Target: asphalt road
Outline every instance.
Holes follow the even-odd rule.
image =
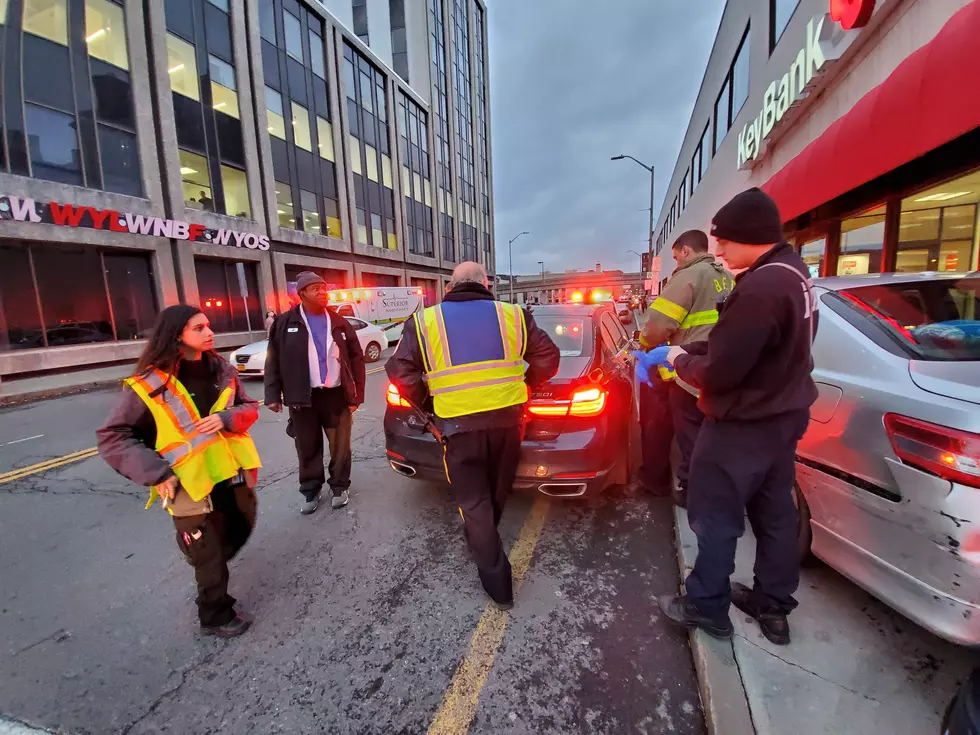
[[[655,596],[679,586],[670,507],[663,501],[611,495],[587,504],[516,495],[507,508],[501,530],[522,580],[515,609],[507,615],[488,608],[462,539],[460,519],[445,488],[400,477],[387,467],[382,429],[384,374],[368,376],[368,403],[356,414],[352,503],[342,510],[301,517],[293,447],[284,433],[285,417],[265,410],[253,433],[264,459],[256,533],[231,567],[231,590],[256,626],[244,637],[224,642],[198,636],[192,572],[175,549],[172,524],[158,506],[144,512],[145,493],[84,452],[95,445],[93,432],[115,399],[115,391],[72,396],[0,412],[0,716],[71,733],[625,733],[704,733],[704,726],[687,636],[667,627],[657,614]]]

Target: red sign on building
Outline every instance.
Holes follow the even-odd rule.
[[[841,25],[844,30],[849,30],[864,27],[872,16],[875,6],[875,0],[830,0],[830,14],[833,20]]]

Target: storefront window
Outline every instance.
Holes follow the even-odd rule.
[[[826,238],[821,238],[804,244],[801,249],[801,256],[809,271],[811,278],[819,277],[823,271],[826,254]]]
[[[896,266],[896,270],[902,272],[937,271],[966,272],[977,269],[978,203],[980,199],[980,172],[976,172],[925,191],[914,194],[903,200]]]
[[[256,264],[251,262],[240,262],[223,260],[195,259],[195,264],[201,308],[211,322],[211,328],[217,332],[263,331],[262,311],[259,295]]]
[[[883,205],[858,216],[841,222],[841,244],[838,262],[837,275],[856,275],[880,272],[884,240],[885,218],[885,206]]]
[[[41,320],[38,310],[27,247],[0,245],[0,351],[44,347],[44,340]]]
[[[149,337],[157,315],[154,279],[150,256],[141,254],[107,252],[103,255],[107,283],[109,291],[118,340],[129,340]]]
[[[180,149],[179,154],[182,185],[185,204],[188,208],[214,212],[214,208],[207,161],[203,156]]]

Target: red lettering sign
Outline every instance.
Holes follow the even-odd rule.
[[[945,264],[944,271],[956,271],[958,266],[958,253],[950,253],[945,255]]]
[[[872,16],[875,6],[875,0],[830,0],[830,16],[845,30],[849,30],[864,27]]]

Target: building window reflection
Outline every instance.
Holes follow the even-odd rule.
[[[881,272],[885,230],[885,204],[856,216],[845,220],[841,224],[841,244],[837,267],[837,275],[855,275]]]
[[[934,271],[969,271],[977,269],[978,205],[980,201],[980,170],[966,176],[909,196],[902,201],[896,260],[896,271],[903,272]]]

